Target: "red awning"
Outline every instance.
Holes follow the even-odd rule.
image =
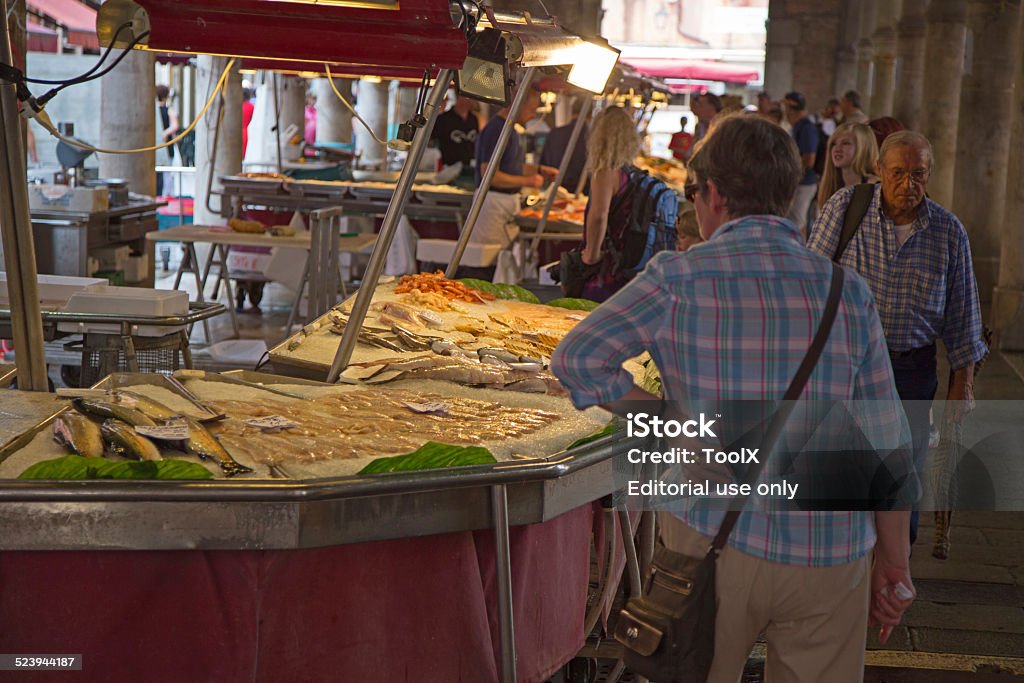
[[[714,81],[737,83],[746,83],[758,80],[760,75],[757,70],[745,67],[710,61],[667,58],[639,58],[631,57],[622,59],[645,75],[662,78]]]
[[[148,12],[151,28],[148,44],[151,49],[318,62],[340,62],[422,68],[427,67],[460,68],[467,54],[467,39],[463,30],[453,27],[448,0],[403,0],[392,5],[372,6],[348,6],[262,0],[135,0]]]
[[[32,21],[26,21],[27,31],[27,51],[53,53],[59,52],[59,38],[57,32],[51,29],[38,24]]]
[[[49,18],[66,29],[66,41],[70,44],[88,48],[97,49],[99,44],[96,32],[96,11],[78,0],[27,0],[27,6],[32,12]]]
[[[369,76],[374,76],[390,80],[413,81],[418,86],[422,79],[423,73],[422,69],[387,66],[344,63],[328,63],[333,78],[357,79]],[[246,58],[241,61],[241,68],[301,74],[316,74],[321,77],[326,77],[325,62],[305,62],[286,60],[258,59]],[[429,69],[432,78],[437,75],[437,68]]]

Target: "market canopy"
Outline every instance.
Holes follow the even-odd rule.
[[[45,17],[62,26],[66,29],[66,40],[68,44],[95,49],[99,48],[99,43],[96,33],[96,11],[78,0],[27,0],[27,8],[34,14]]]
[[[421,69],[425,67],[460,68],[467,53],[466,31],[456,26],[447,0],[402,0],[401,4],[385,0],[327,4],[295,0],[109,0],[101,7],[99,31],[106,40],[126,20],[141,16],[148,20],[150,34],[143,44],[150,50],[188,52],[313,62],[344,62],[358,64],[383,64]]]
[[[38,24],[30,20],[26,21],[27,37],[27,50],[35,52],[55,53],[60,51],[59,37],[56,31]]]
[[[753,68],[705,60],[698,60],[671,58],[649,58],[630,57],[621,59],[641,73],[650,76],[661,78],[745,83],[759,80],[760,76],[759,72]]]

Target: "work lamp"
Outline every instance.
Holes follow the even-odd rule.
[[[508,105],[511,95],[511,87],[508,63],[506,56],[506,42],[500,30],[489,28],[472,35],[468,53],[463,66],[456,74],[456,87],[458,94],[475,99],[502,106]]]

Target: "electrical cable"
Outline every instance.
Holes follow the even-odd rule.
[[[154,151],[171,146],[181,140],[193,130],[204,116],[224,86],[231,70],[237,60],[233,57],[225,67],[209,99],[189,126],[176,136],[161,144],[153,146],[135,149],[117,150],[98,148],[65,136],[58,131],[44,110],[40,110],[35,118],[51,135],[68,144],[81,149],[97,153],[112,154],[130,154]]]
[[[327,79],[334,93],[349,110],[353,115],[366,129],[377,143],[387,146],[387,142],[378,137],[369,125],[356,111],[353,107],[343,96],[334,84],[329,65],[325,63],[324,65],[326,70]]]
[[[118,65],[136,45],[149,36],[149,30],[141,34],[132,41],[113,62],[113,63],[98,73],[95,73],[85,80],[76,82],[72,81],[67,82],[52,89],[36,100],[39,105],[43,106],[64,88],[81,83],[101,78],[118,66]]]
[[[59,80],[36,79],[25,76],[23,79],[26,83],[45,85],[53,85],[76,84],[91,80],[87,78],[97,71],[101,67],[112,51],[115,43],[121,32],[126,28],[131,27],[132,22],[128,21],[118,27],[110,43],[96,64],[90,69],[79,76],[71,79]]]

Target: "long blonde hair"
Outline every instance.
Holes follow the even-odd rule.
[[[819,187],[817,202],[819,209],[839,190],[845,186],[841,170],[836,167],[832,159],[831,151],[839,136],[852,134],[855,144],[855,153],[852,168],[853,172],[862,177],[870,176],[875,174],[879,154],[878,145],[874,134],[870,127],[865,124],[848,122],[838,126],[828,141],[824,169]]]
[[[604,110],[595,118],[589,134],[587,149],[589,166],[593,173],[603,170],[614,169],[633,163],[640,150],[641,144],[635,121],[623,108],[615,106]]]

